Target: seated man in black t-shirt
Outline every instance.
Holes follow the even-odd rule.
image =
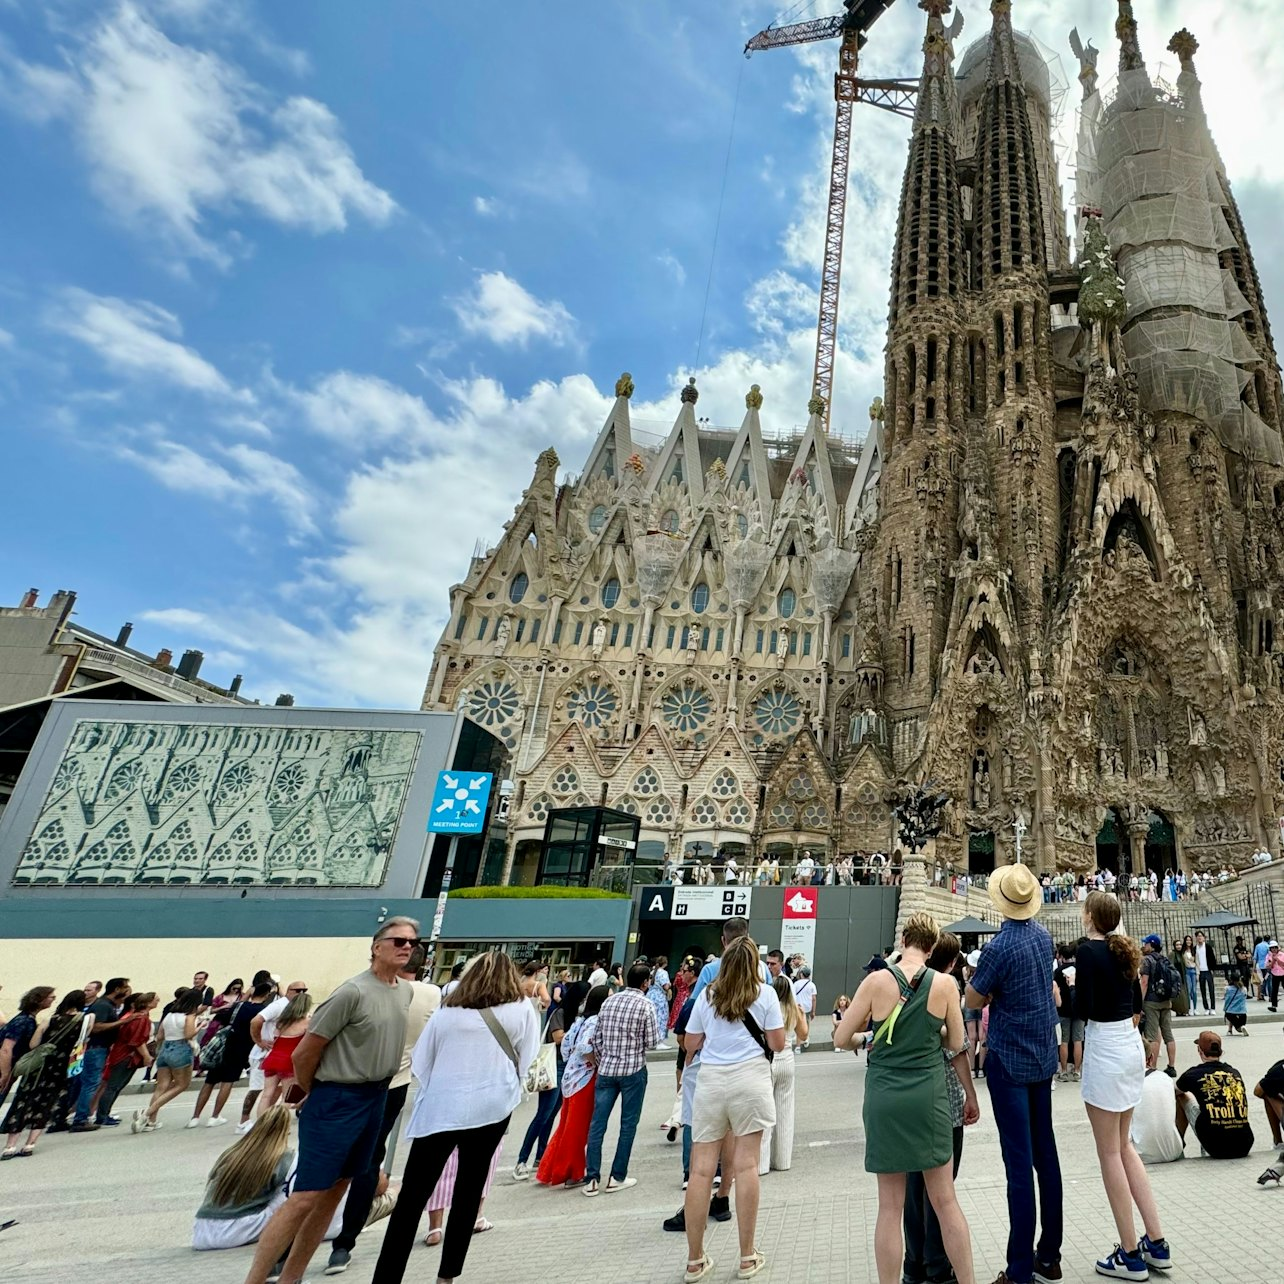
[[[1178,1107],[1176,1122],[1182,1137],[1191,1123],[1203,1149],[1209,1157],[1216,1159],[1244,1157],[1251,1151],[1254,1139],[1248,1116],[1247,1094],[1241,1073],[1221,1061],[1222,1047],[1220,1035],[1206,1030],[1195,1040],[1201,1063],[1184,1072],[1177,1081]]]
[[[1273,1141],[1276,1146],[1283,1144],[1281,1134],[1281,1120],[1284,1116],[1284,1059],[1273,1064],[1266,1072],[1254,1089],[1254,1095],[1262,1099]]]

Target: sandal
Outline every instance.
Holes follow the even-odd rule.
[[[34,1153],[35,1148],[34,1145],[25,1145],[17,1151],[17,1157],[31,1157]]]
[[[695,1284],[706,1277],[713,1270],[714,1262],[706,1252],[698,1262],[688,1260],[683,1278],[683,1284]]]
[[[424,1240],[425,1247],[436,1247],[440,1245],[444,1235],[444,1231],[440,1228],[430,1230]]]
[[[0,1161],[10,1160],[16,1157],[18,1153],[17,1148],[5,1148],[0,1154]]]
[[[741,1257],[737,1277],[742,1280],[751,1278],[760,1272],[766,1265],[766,1256],[756,1249],[750,1257]],[[748,1267],[744,1264],[748,1262]]]
[[[1263,1186],[1273,1181],[1280,1186],[1282,1173],[1274,1167],[1268,1167],[1257,1179],[1257,1184]]]
[[[494,1224],[483,1216],[478,1218],[473,1229],[473,1234],[480,1234],[494,1229]]]

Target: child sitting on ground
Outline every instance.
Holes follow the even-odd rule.
[[[1246,1028],[1247,1018],[1247,993],[1242,978],[1236,973],[1231,973],[1225,990],[1223,1005],[1228,1028],[1228,1035],[1238,1033],[1247,1037],[1249,1033]]]

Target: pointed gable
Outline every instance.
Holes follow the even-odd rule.
[[[750,495],[757,500],[760,514],[765,522],[770,512],[772,501],[768,461],[763,443],[759,413],[763,400],[759,385],[754,384],[746,395],[746,412],[740,428],[733,442],[726,466],[730,488],[733,494],[742,486],[747,487]]]
[[[836,522],[838,507],[836,492],[829,456],[827,435],[824,428],[823,409],[813,408],[797,452],[790,470],[791,477],[797,477],[800,472],[807,478],[809,488],[817,495],[824,506],[831,528]]]
[[[681,394],[681,405],[678,415],[652,470],[647,486],[649,492],[654,493],[671,481],[678,482],[686,487],[693,503],[699,503],[704,494],[704,478],[695,408],[699,396],[692,376]]]
[[[877,514],[879,481],[885,448],[883,430],[883,406],[880,398],[871,408],[870,425],[847,499],[842,530],[849,532],[869,524]]]
[[[624,372],[616,383],[616,399],[590,453],[582,474],[582,481],[587,482],[599,477],[614,478],[619,476],[621,468],[634,452],[632,441],[629,401],[635,388],[630,373]]]

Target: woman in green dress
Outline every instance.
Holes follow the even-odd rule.
[[[920,912],[909,917],[903,931],[899,964],[870,974],[859,987],[835,1033],[834,1044],[841,1049],[851,1048],[874,1021],[875,1035],[867,1059],[863,1117],[866,1137],[865,1169],[878,1175],[879,1206],[875,1234],[875,1255],[879,1284],[898,1284],[903,1257],[902,1224],[907,1172],[922,1172],[927,1193],[940,1224],[943,1243],[959,1284],[975,1284],[970,1233],[953,1185],[953,1134],[942,1053],[942,1030],[946,1047],[961,1048],[964,1036],[958,990],[954,981],[925,967],[940,932],[934,919]],[[972,1090],[965,1122],[977,1108]],[[966,1090],[973,1086],[960,1075]]]

